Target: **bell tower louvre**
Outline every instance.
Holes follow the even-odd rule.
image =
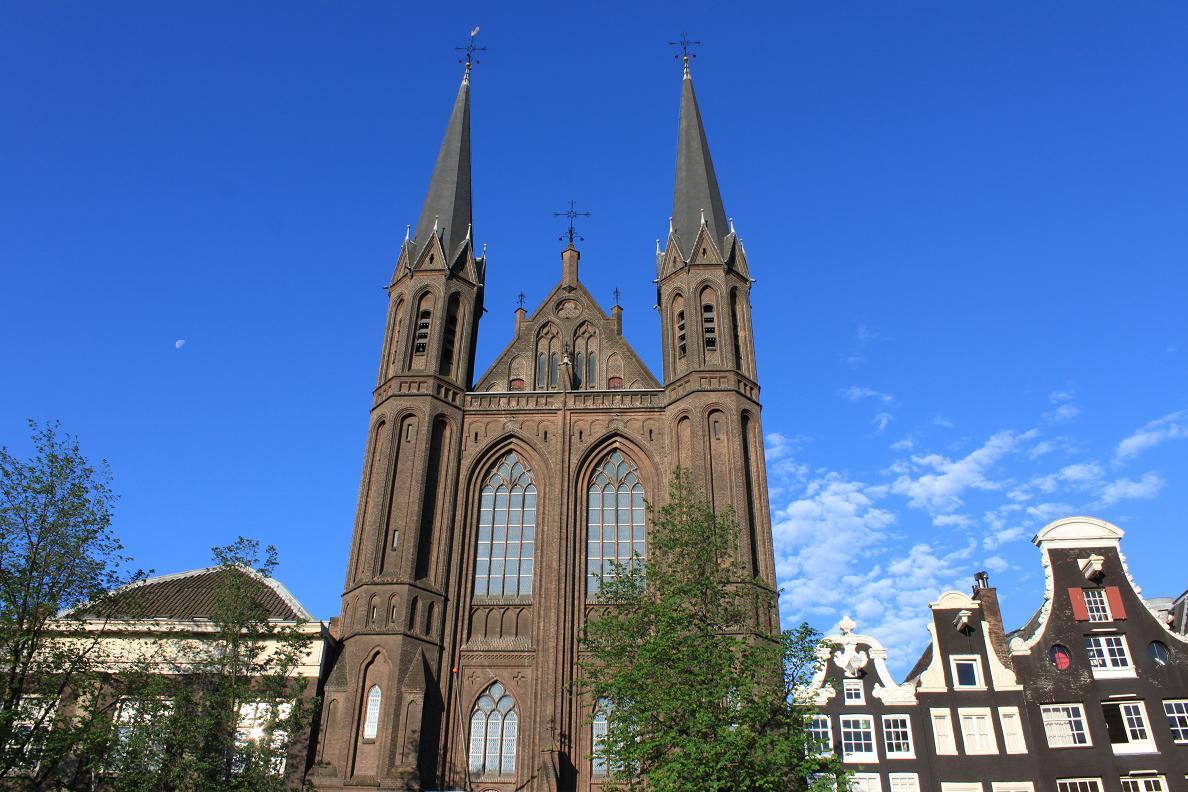
[[[682,78],[674,201],[667,246],[656,254],[664,368],[662,384],[622,336],[622,307],[605,312],[579,279],[580,251],[571,242],[562,252],[557,283],[534,311],[516,310],[512,338],[481,377],[474,381],[475,348],[488,262],[475,254],[471,211],[470,64],[469,56],[419,218],[401,248],[388,290],[388,310],[337,636],[341,645],[323,687],[323,702],[310,781],[319,789],[426,790],[598,790],[606,767],[593,756],[598,724],[591,704],[572,692],[582,626],[596,608],[600,576],[635,553],[647,558],[647,502],[663,504],[674,468],[686,467],[718,511],[733,509],[739,520],[740,550],[756,575],[775,586],[745,252],[724,210],[686,58]]]

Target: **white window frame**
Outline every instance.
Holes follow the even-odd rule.
[[[1027,754],[1026,740],[1020,712],[1018,706],[999,706],[998,710],[1000,725],[1003,736],[1003,751],[1008,754]]]
[[[982,782],[941,782],[941,788],[942,792],[983,792],[984,788]]]
[[[1057,792],[1103,792],[1102,781],[1100,777],[1081,777],[1075,778],[1057,779]],[[1083,790],[1078,786],[1067,786],[1071,784],[1090,784],[1094,785],[1087,790]]]
[[[843,762],[850,763],[878,763],[878,747],[875,731],[875,717],[871,715],[839,715],[839,735],[841,743]],[[845,734],[847,730],[847,722],[864,721],[869,725],[871,751],[847,753]],[[859,729],[850,728],[851,731],[858,731]]]
[[[250,701],[240,704],[237,719],[235,738],[236,756],[232,762],[232,772],[243,772],[243,759],[238,749],[245,748],[251,743],[259,744],[267,737],[269,742],[267,748],[275,753],[269,757],[269,771],[273,776],[282,776],[286,765],[289,736],[283,725],[291,713],[292,705],[288,702]],[[270,735],[268,732],[269,724],[274,724]]]
[[[1092,747],[1092,737],[1085,714],[1084,706],[1079,703],[1062,703],[1056,704],[1041,705],[1041,717],[1049,748],[1085,748]],[[1074,709],[1081,727],[1080,732],[1086,738],[1084,743],[1073,742],[1068,744],[1056,744],[1053,739],[1054,735],[1051,727],[1060,723],[1057,719],[1048,717],[1049,714],[1056,714],[1056,710],[1067,710]],[[1077,732],[1069,725],[1067,734],[1072,735]],[[1064,720],[1070,725],[1073,717],[1069,716]]]
[[[930,719],[932,726],[937,755],[958,755],[956,736],[953,726],[951,710],[944,708],[931,708],[930,713]]]
[[[1114,621],[1112,615],[1105,589],[1101,588],[1086,588],[1082,590],[1088,621],[1097,623]],[[1089,601],[1093,593],[1093,602]]]
[[[1173,740],[1177,744],[1188,744],[1188,699],[1169,699],[1163,701],[1163,708]],[[1178,731],[1180,736],[1176,737]]]
[[[919,778],[917,773],[911,772],[909,773],[888,773],[888,780],[889,792],[920,792]]]
[[[849,788],[853,792],[882,792],[881,777],[879,773],[861,772],[851,774]]]
[[[1143,753],[1153,753],[1157,751],[1154,741],[1150,720],[1147,714],[1144,701],[1139,700],[1126,700],[1122,701],[1107,701],[1102,703],[1103,708],[1109,706],[1119,707],[1120,712],[1127,735],[1129,741],[1122,743],[1114,743],[1111,738],[1110,742],[1113,752],[1117,755],[1123,755]],[[1135,738],[1132,734],[1132,729],[1140,729],[1145,733],[1145,737]],[[1130,720],[1137,717],[1138,725],[1133,727]]]
[[[843,680],[843,703],[848,706],[859,705],[865,705],[864,683],[861,679],[852,679],[848,678]],[[855,697],[851,699],[851,693],[856,693]]]
[[[997,739],[995,734],[992,710],[987,707],[978,707],[974,708],[958,708],[958,720],[961,726],[962,740],[966,755],[989,755],[998,754]],[[986,737],[988,744],[971,745],[971,731],[967,727],[967,723],[972,723],[976,718],[986,725]]]
[[[830,756],[834,751],[834,742],[833,738],[831,717],[827,714],[821,713],[817,713],[812,716],[812,720],[810,724],[810,731],[815,745],[819,745],[818,738],[823,736],[826,743],[817,754],[819,756]],[[824,726],[823,730],[819,727],[823,724]]]
[[[1168,792],[1166,776],[1162,775],[1130,775],[1121,777],[1120,781],[1123,788],[1123,792]],[[1149,782],[1153,782],[1159,786],[1148,786]],[[1127,787],[1133,785],[1130,789]]]
[[[1125,635],[1118,633],[1086,634],[1085,639],[1086,650],[1090,657],[1090,666],[1093,676],[1098,679],[1111,678],[1134,678],[1136,674],[1133,661]],[[1112,656],[1105,643],[1116,638],[1121,649],[1123,664],[1118,664],[1119,659]],[[1094,650],[1100,655],[1105,665],[1098,666],[1093,664],[1093,658]],[[1096,650],[1090,649],[1090,642],[1096,646]]]
[[[1008,782],[992,782],[991,787],[992,792],[1035,792],[1034,782],[1028,781],[1010,781]]]
[[[882,715],[881,720],[885,759],[908,759],[915,758],[914,745],[910,715],[906,713],[893,713]],[[889,727],[887,722],[892,720],[899,720],[903,721],[906,737],[907,749],[903,751],[892,751],[888,737]]]
[[[987,689],[980,655],[949,655],[950,667],[953,689],[964,691],[983,691]],[[958,663],[972,663],[974,668],[976,680],[976,685],[960,685],[957,669]]]
[[[364,721],[361,731],[361,735],[364,742],[374,742],[377,738],[382,713],[383,697],[382,689],[377,683],[368,687],[364,702]],[[378,694],[373,698],[373,692]]]

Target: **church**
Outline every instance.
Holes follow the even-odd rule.
[[[663,504],[673,470],[684,467],[716,510],[738,514],[742,558],[753,574],[776,586],[750,304],[751,279],[745,250],[724,209],[686,56],[681,77],[674,196],[666,245],[655,252],[655,279],[663,345],[663,377],[651,373],[623,335],[621,306],[605,311],[583,285],[574,240],[561,252],[556,285],[535,311],[517,310],[513,336],[488,369],[476,377],[475,356],[486,281],[514,275],[491,267],[475,246],[471,172],[470,63],[458,90],[415,231],[404,240],[388,288],[388,306],[341,610],[334,627],[338,645],[324,679],[310,780],[319,789],[429,790],[594,790],[605,780],[593,750],[604,722],[573,690],[582,624],[596,612],[600,576],[649,548],[646,503]]]

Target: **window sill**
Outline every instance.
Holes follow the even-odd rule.
[[[1095,667],[1091,668],[1092,674],[1095,679],[1115,679],[1136,678],[1137,674],[1133,666],[1119,667],[1107,668]]]
[[[956,692],[984,692],[988,690],[988,687],[984,685],[980,685],[976,686],[954,686],[953,689]]]
[[[843,762],[849,764],[878,764],[878,757],[876,753],[864,753],[862,754],[852,754],[843,756]]]
[[[894,760],[915,759],[916,755],[913,753],[886,753],[885,758],[889,760]]]
[[[1157,753],[1157,749],[1152,741],[1139,741],[1139,742],[1116,744],[1112,744],[1112,748],[1115,755],[1125,755],[1138,754]]]

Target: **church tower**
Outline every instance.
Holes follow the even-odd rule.
[[[760,417],[759,390],[752,337],[749,270],[745,251],[724,209],[686,54],[682,80],[673,207],[666,247],[657,251],[657,277],[668,419],[672,434],[673,463],[690,470],[694,480],[719,512],[733,508],[744,529],[739,546],[753,574],[774,584],[775,578]]]
[[[414,234],[406,235],[389,285],[387,321],[371,415],[359,502],[337,632],[343,648],[326,683],[315,779],[321,788],[339,788],[343,783],[381,789],[412,789],[437,772],[436,744],[441,708],[438,681],[444,626],[442,615],[450,572],[446,550],[453,540],[453,510],[464,396],[473,375],[478,320],[482,313],[484,259],[475,257],[472,233],[470,133],[470,67],[467,63]]]
[[[405,239],[388,291],[388,314],[338,631],[341,647],[323,686],[323,704],[311,780],[318,789],[594,792],[606,778],[594,747],[606,720],[574,691],[580,635],[586,620],[598,614],[600,577],[649,548],[646,502],[663,504],[674,468],[685,466],[719,511],[733,510],[739,520],[740,552],[755,574],[775,586],[745,252],[726,217],[686,60],[682,83],[674,203],[667,246],[656,254],[665,382],[653,375],[622,334],[622,307],[604,310],[580,279],[581,254],[572,242],[561,251],[556,282],[530,313],[522,304],[511,319],[512,338],[480,377],[471,380],[487,262],[474,254],[471,224],[469,66],[458,93],[416,230]],[[534,262],[514,262],[500,272],[539,271]]]

